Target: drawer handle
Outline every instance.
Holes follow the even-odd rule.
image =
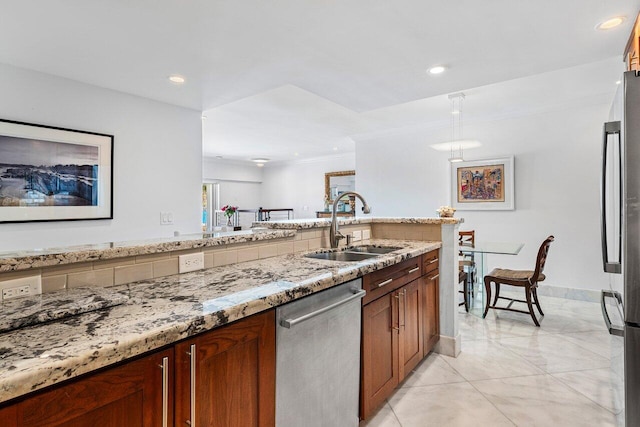
[[[389,279],[388,279],[382,282],[377,285],[378,288],[386,285],[392,282],[394,280],[391,278]]]
[[[417,266],[413,268],[408,271],[408,275],[409,274],[413,273],[419,270],[420,268]]]
[[[168,427],[168,423],[169,387],[169,367],[168,365],[169,361],[169,357],[163,357],[160,367],[162,371],[162,427]]]
[[[437,274],[429,278],[429,280],[434,280],[439,277],[439,274]]]
[[[322,314],[333,309],[351,301],[356,299],[360,299],[364,297],[367,291],[363,290],[356,290],[353,294],[341,300],[306,314],[294,319],[282,319],[280,323],[281,326],[289,329],[297,324]]]
[[[428,262],[428,264],[432,264],[436,262],[438,262],[438,258],[435,258],[431,260]]]

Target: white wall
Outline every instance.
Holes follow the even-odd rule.
[[[0,224],[0,250],[12,250],[172,236],[176,230],[182,233],[193,232],[200,230],[200,188],[202,177],[201,112],[174,106],[49,75],[0,64],[0,118],[114,135],[114,220],[34,223]],[[173,213],[174,225],[160,226],[160,211]]]
[[[552,246],[546,269],[548,278],[545,284],[565,287],[597,290],[607,287],[608,279],[602,272],[600,254],[599,201],[599,177],[601,125],[607,119],[610,99],[603,95],[597,102],[577,104],[567,109],[474,124],[465,124],[465,136],[479,139],[484,146],[464,153],[467,160],[515,155],[515,211],[457,211],[456,216],[466,219],[459,229],[475,229],[477,241],[524,241],[525,246],[518,256],[489,255],[489,268],[498,267],[532,270],[539,245],[551,233],[557,239]],[[369,201],[376,216],[398,216],[402,215],[435,216],[435,209],[450,202],[450,167],[447,161],[448,153],[439,153],[429,148],[429,144],[446,140],[449,129],[437,129],[400,137],[387,137],[356,143],[356,187]]]
[[[276,165],[268,165],[264,167],[264,180],[262,186],[262,199],[264,208],[294,208],[295,219],[316,218],[316,211],[324,210],[324,173],[346,170],[353,170],[355,166],[355,153],[347,153],[347,154]],[[356,173],[356,185],[360,178]]]

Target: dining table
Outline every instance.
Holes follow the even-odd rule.
[[[525,244],[518,242],[486,242],[478,241],[473,246],[467,245],[459,245],[459,252],[469,257],[473,261],[475,268],[475,283],[466,280],[464,292],[467,292],[469,303],[469,312],[481,318],[484,311],[485,300],[484,279],[487,273],[487,254],[512,255],[517,255]]]

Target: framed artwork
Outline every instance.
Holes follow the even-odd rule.
[[[452,200],[452,206],[458,210],[511,210],[515,209],[514,198],[514,157],[468,161],[451,163]]]
[[[0,222],[17,222],[113,219],[113,136],[95,133],[6,120],[0,120]]]

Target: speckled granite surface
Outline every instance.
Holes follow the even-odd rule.
[[[125,304],[35,326],[27,327],[0,334],[0,403],[30,392],[178,341],[196,334],[330,287],[440,247],[440,242],[373,240],[372,244],[402,247],[394,252],[359,262],[338,262],[305,258],[301,254],[281,256],[107,288],[127,295],[130,299]]]
[[[361,216],[363,217],[345,218],[339,218],[337,223],[341,226],[363,224],[381,223],[398,224],[456,224],[464,222],[464,218],[432,218],[426,217],[422,218],[418,217],[373,217]],[[262,222],[254,222],[252,226],[258,226],[273,229],[304,229],[322,227],[330,227],[331,219],[327,218],[321,218],[319,219],[309,219],[289,220]]]
[[[268,240],[295,236],[295,230],[267,230],[256,232],[248,230],[235,232],[186,235],[169,238],[85,245],[12,252],[0,252],[0,272],[5,272],[91,261],[103,260],[181,250],[216,246],[239,243]]]

